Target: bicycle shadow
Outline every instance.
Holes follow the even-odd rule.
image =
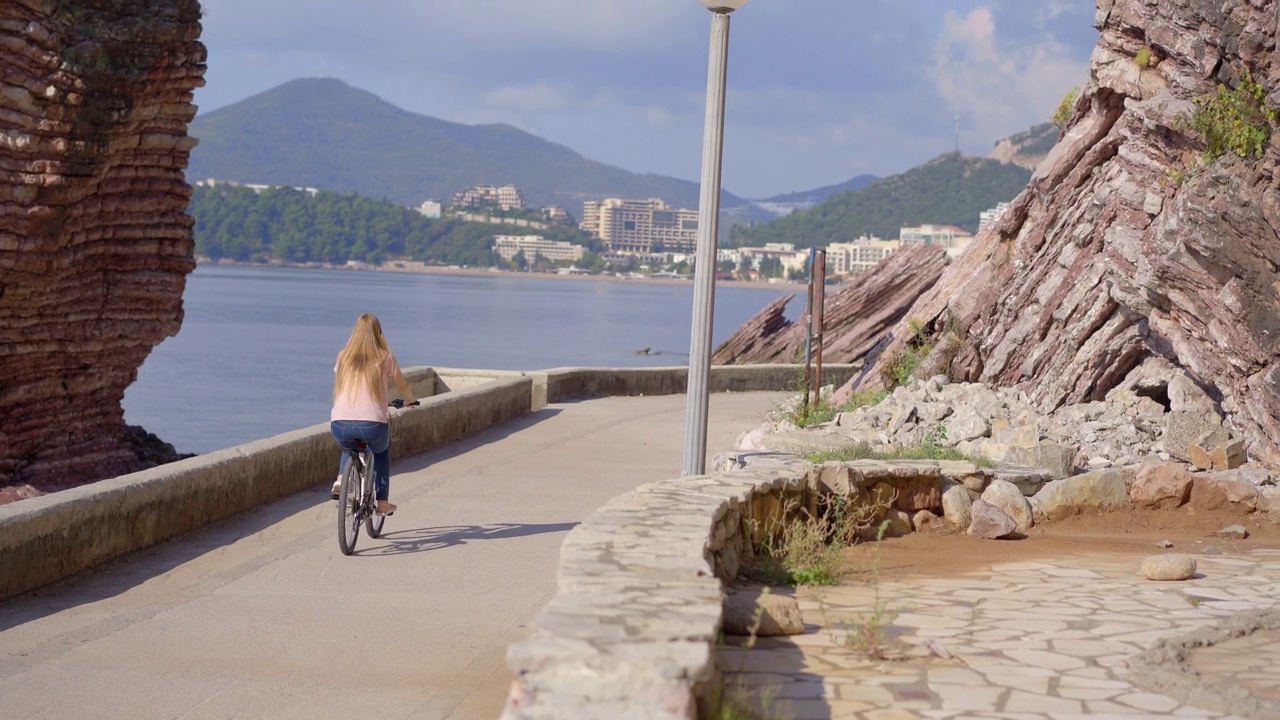
[[[447,526],[396,531],[384,533],[379,539],[387,544],[362,551],[358,550],[353,554],[373,556],[405,554],[438,550],[464,545],[474,541],[510,539],[548,533],[566,532],[577,526],[577,521],[563,523],[535,524],[499,523],[488,525]]]

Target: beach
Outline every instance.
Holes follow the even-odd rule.
[[[197,264],[247,267],[294,268],[427,274],[440,275],[534,279],[550,279],[595,282],[616,282],[669,285],[692,285],[693,279],[671,278],[658,278],[641,275],[594,274],[567,274],[522,272],[492,268],[471,268],[456,266],[429,265],[418,261],[394,260],[377,266],[354,262],[343,265],[316,263],[252,263],[223,260],[216,261],[203,257],[196,257]],[[776,292],[807,292],[807,283],[791,282],[766,282],[717,279],[715,285],[722,287],[769,290]]]

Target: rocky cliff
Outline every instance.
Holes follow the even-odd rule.
[[[841,286],[826,289],[822,357],[826,363],[849,363],[866,357],[898,322],[905,318],[913,300],[937,282],[948,262],[948,257],[940,246],[922,244],[905,247],[878,264],[873,270],[858,276]],[[787,320],[783,313],[794,294],[774,300],[718,347],[712,357],[713,364],[790,363],[803,356],[809,327],[804,323]],[[805,298],[801,297],[801,314],[807,306]]]
[[[205,52],[198,40],[200,9],[196,0],[6,0],[0,4],[0,486],[26,484],[47,490],[135,470],[140,462],[127,439],[120,400],[153,346],[180,329],[185,278],[194,269],[191,219],[185,214],[190,192],[182,174],[193,144],[185,129],[195,114],[192,91],[203,83]]]
[[[1063,135],[1006,214],[976,242],[906,314],[917,323],[958,330],[959,347],[950,363],[951,378],[1021,388],[1043,409],[1099,398],[1162,367],[1169,376],[1184,376],[1208,396],[1233,433],[1243,438],[1252,459],[1280,468],[1280,204],[1276,173],[1280,148],[1270,111],[1280,106],[1280,64],[1274,54],[1280,6],[1271,0],[1099,0],[1096,21],[1100,34],[1089,77]],[[1266,105],[1236,129],[1252,127],[1262,139],[1257,153],[1206,155],[1213,133],[1193,120],[1222,89],[1238,101],[1255,83]],[[896,349],[908,338],[905,319],[894,334]]]

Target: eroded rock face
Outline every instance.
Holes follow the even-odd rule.
[[[140,461],[127,440],[121,400],[151,348],[180,329],[185,278],[194,268],[191,219],[185,214],[191,190],[182,174],[195,141],[187,136],[187,124],[195,115],[192,91],[203,83],[205,50],[198,41],[200,9],[196,0],[5,0],[0,11],[0,484],[56,488],[133,471]]]
[[[1194,168],[1204,144],[1187,129],[1194,99],[1212,93],[1221,81],[1234,86],[1247,68],[1266,91],[1270,108],[1280,107],[1280,63],[1274,63],[1277,3],[1267,0],[1246,2],[1099,0],[1097,22],[1101,37],[1092,59],[1092,73],[1064,135],[1002,218],[978,236],[972,246],[908,312],[906,317],[960,328],[961,345],[950,368],[950,378],[1021,388],[1042,409],[1103,398],[1146,360],[1159,359],[1191,379],[1216,403],[1253,460],[1280,467],[1280,187],[1280,138],[1273,137],[1260,160],[1228,156]],[[907,335],[904,322],[898,324],[894,350]],[[1151,60],[1142,67],[1134,58],[1145,49]]]

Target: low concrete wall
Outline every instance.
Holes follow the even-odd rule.
[[[607,396],[633,396],[678,394],[687,392],[687,366],[644,368],[558,368],[540,371],[505,371],[447,368],[434,368],[438,392],[462,389],[504,378],[529,377],[533,379],[533,409],[539,409],[549,404],[577,399]],[[802,366],[781,364],[712,366],[708,383],[709,393],[789,390],[796,387],[803,373]],[[823,384],[841,385],[862,368],[861,364],[836,364],[823,366]]]
[[[655,395],[687,393],[687,366],[655,368],[560,368],[534,374],[538,382],[546,385],[546,402],[551,403],[572,399],[605,396]],[[799,365],[746,365],[712,366],[708,382],[709,392],[735,392],[789,390],[796,387],[803,371]],[[824,365],[823,383],[841,385],[861,368],[860,364]]]
[[[336,475],[339,452],[325,423],[131,474],[0,507],[0,599],[56,581],[116,557],[149,546],[282,497],[326,483]],[[529,412],[532,402],[532,379],[513,376],[461,391],[433,396],[437,375],[431,368],[413,368],[405,373],[423,405],[392,412],[392,458],[416,454]]]
[[[0,599],[24,592],[282,497],[328,482],[336,473],[338,452],[325,423],[147,470],[0,507]],[[393,459],[419,453],[553,403],[580,397],[684,393],[687,367],[610,369],[566,368],[534,372],[415,367],[403,371],[422,407],[395,411],[392,426]],[[709,384],[711,391],[783,390],[794,387],[800,369],[789,365],[713,366]],[[824,379],[843,383],[855,366],[840,365],[824,367]]]

